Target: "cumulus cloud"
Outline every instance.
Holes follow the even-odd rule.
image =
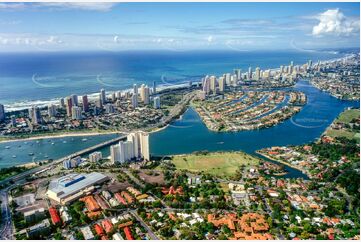
[[[119,41],[119,36],[114,36],[113,41],[113,42],[118,43]]]
[[[348,35],[359,30],[359,20],[353,20],[349,18],[348,18],[338,9],[330,9],[320,14],[316,17],[319,21],[319,23],[313,27],[313,29],[312,34],[315,36],[319,36],[327,34],[342,35]]]
[[[213,35],[212,37],[211,35],[207,37],[207,40],[209,43],[213,41]]]

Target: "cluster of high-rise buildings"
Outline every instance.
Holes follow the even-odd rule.
[[[149,134],[145,132],[140,131],[134,132],[129,134],[126,141],[121,141],[117,144],[110,147],[110,152],[111,160],[112,164],[123,163],[134,159],[137,160],[137,159],[150,160],[149,141]]]
[[[249,81],[259,81],[265,79],[272,78],[272,79],[285,81],[287,79],[292,80],[302,71],[306,72],[312,68],[312,61],[310,60],[309,62],[301,66],[299,65],[294,66],[293,61],[291,61],[290,65],[286,66],[281,65],[278,70],[262,70],[257,66],[254,71],[249,67],[247,72],[242,73],[242,69],[234,69],[234,73],[226,73],[221,76],[217,77],[213,75],[210,76],[208,75],[202,79],[202,85],[203,89],[200,95],[206,96],[211,93],[224,93],[226,86],[231,86],[235,87],[242,81],[246,82]]]

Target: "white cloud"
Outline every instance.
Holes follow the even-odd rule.
[[[25,4],[23,3],[0,3],[0,11],[1,9],[8,10],[16,10],[23,9],[25,8]]]
[[[116,43],[120,42],[119,41],[119,36],[114,36],[113,41]]]
[[[213,35],[212,37],[211,35],[207,37],[207,40],[209,43],[213,41]]]
[[[353,20],[349,18],[348,18],[338,9],[329,9],[316,17],[319,21],[319,23],[313,27],[313,29],[312,34],[315,36],[319,36],[327,34],[342,35],[348,35],[359,30],[359,20]]]
[[[36,5],[40,7],[46,7],[58,9],[79,9],[84,10],[103,11],[108,11],[112,9],[117,3],[109,2],[60,2],[46,2],[42,3],[37,3]]]
[[[117,3],[113,2],[41,2],[37,3],[0,3],[0,10],[14,10],[37,9],[61,10],[76,9],[94,11],[108,11],[112,9]]]

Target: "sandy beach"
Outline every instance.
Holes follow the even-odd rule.
[[[16,138],[12,139],[10,138],[6,140],[1,140],[0,143],[4,143],[18,141],[39,140],[42,139],[61,138],[64,137],[86,136],[104,135],[107,134],[115,134],[119,133],[120,135],[120,132],[116,131],[111,131],[107,132],[81,132],[67,133],[57,134],[51,135],[53,134],[49,134],[42,136],[37,136],[25,138]]]

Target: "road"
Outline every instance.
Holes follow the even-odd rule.
[[[0,235],[0,239],[3,240],[10,240],[14,239],[13,234],[13,229],[11,213],[9,205],[8,194],[8,192],[13,186],[6,188],[0,191],[1,209],[1,218]]]
[[[133,210],[131,211],[130,212],[147,231],[152,240],[160,240],[148,226],[143,220],[142,218],[138,216],[138,215],[135,210],[134,212]]]

